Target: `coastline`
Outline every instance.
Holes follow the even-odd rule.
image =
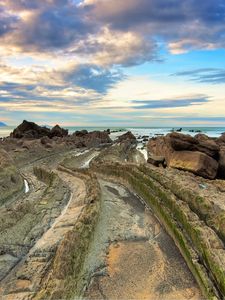
[[[111,136],[117,136],[121,133],[122,134],[127,131],[131,131],[136,137],[141,136],[145,136],[153,137],[159,135],[165,135],[169,133],[174,129],[175,131],[180,127],[123,127],[100,127],[78,126],[64,126],[65,129],[68,129],[70,135],[71,134],[78,130],[99,131],[103,131],[109,129],[111,130]],[[210,137],[218,137],[223,133],[225,132],[225,127],[199,127],[195,126],[197,127],[183,127],[181,133],[188,134],[192,136],[196,135],[199,132],[203,133]],[[17,127],[15,126],[2,126],[4,127],[0,127],[0,138],[7,137],[9,136],[12,131]]]
[[[1,140],[3,168],[2,181],[3,200],[0,209],[3,218],[0,225],[3,231],[0,241],[3,261],[0,282],[0,296],[15,296],[20,300],[35,294],[35,299],[45,299],[87,297],[94,300],[96,295],[100,298],[99,287],[109,299],[121,297],[128,300],[133,294],[139,299],[151,296],[158,299],[171,298],[186,300],[192,299],[199,300],[204,296],[209,299],[218,298],[225,293],[225,264],[222,259],[225,254],[225,234],[224,217],[225,181],[217,177],[209,179],[194,172],[203,170],[202,166],[213,171],[214,167],[202,161],[199,170],[195,170],[196,164],[192,159],[193,168],[192,173],[183,167],[171,168],[166,156],[173,154],[172,145],[177,147],[175,153],[179,154],[183,147],[190,152],[205,157],[219,166],[218,156],[224,145],[224,136],[219,139],[209,138],[203,134],[191,133],[199,136],[194,138],[174,132],[165,137],[161,136],[162,132],[167,133],[172,128],[130,128],[134,133],[115,130],[111,133],[104,131],[77,131],[73,134],[58,126],[49,129],[24,121],[14,132],[11,138]],[[135,280],[142,289],[137,290],[131,283],[135,275],[128,271],[136,267]],[[14,188],[17,193],[6,194],[4,188],[7,183],[9,192]],[[158,151],[165,150],[165,156],[162,163]],[[124,289],[119,288],[122,277]],[[126,262],[125,258],[131,255],[132,259]],[[213,134],[223,128],[214,129]],[[73,127],[72,132],[78,129]],[[153,134],[156,138],[150,139]]]

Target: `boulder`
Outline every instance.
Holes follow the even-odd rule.
[[[88,131],[86,130],[83,130],[79,131],[75,131],[73,134],[74,137],[82,137],[86,135],[87,133],[88,135]]]
[[[156,137],[152,138],[148,141],[147,146],[148,155],[149,157],[153,155],[164,157],[167,163],[170,161],[170,158],[172,154],[174,151],[169,142],[167,136],[165,136],[160,137]]]
[[[174,151],[180,151],[186,150],[193,151],[197,151],[202,152],[206,154],[211,157],[216,158],[218,157],[219,149],[219,147],[214,140],[211,139],[206,136],[202,135],[198,135],[198,138],[190,136],[191,135],[186,135],[174,132],[175,133],[172,133],[167,135],[167,139]]]
[[[205,141],[209,139],[209,137],[207,135],[200,133],[197,134],[193,137],[199,141]]]
[[[225,133],[224,133],[217,139],[217,143],[220,145],[221,145],[225,144]]]
[[[219,159],[218,164],[219,162],[218,173],[218,177],[221,178],[225,179],[225,146],[223,147],[221,147],[219,154]]]
[[[116,142],[121,142],[128,141],[132,143],[137,143],[136,137],[129,131],[127,132],[126,133],[122,135],[117,138]]]
[[[219,152],[220,148],[217,144],[213,139],[209,139],[207,140],[203,140],[199,141],[199,143],[194,147],[196,151],[202,152],[215,159],[218,159],[219,155]]]
[[[213,179],[216,177],[218,168],[218,162],[204,153],[196,151],[174,151],[170,159],[169,163],[169,167],[175,168],[183,170],[189,171],[197,175],[201,176],[205,178]]]
[[[108,132],[104,131],[92,131],[94,132],[89,132],[89,133],[84,135],[82,140],[83,144],[87,147],[94,147],[98,146],[102,144],[107,144],[112,143],[112,141],[109,136]]]
[[[50,138],[54,137],[58,136],[56,137],[61,137],[68,136],[68,130],[60,127],[59,125],[55,125],[51,130],[49,136]]]
[[[218,168],[218,164],[217,162],[219,155],[219,147],[215,140],[211,139],[206,136],[202,135],[198,135],[198,137],[193,137],[175,132],[174,132],[162,137],[158,137],[150,139],[147,146],[149,158],[153,155],[165,157],[166,164],[172,167],[189,171],[201,176],[212,179],[216,177],[216,173]]]
[[[189,136],[191,135],[186,135],[175,132],[169,134],[164,137],[160,137],[154,138],[149,140],[148,147],[148,151],[156,155],[164,156],[168,162],[172,152],[177,151],[196,151],[204,153],[213,158],[218,159],[219,153],[219,147],[217,143],[213,140],[204,135],[198,135],[198,138]]]
[[[195,138],[189,135],[186,135],[175,132],[171,133],[166,136],[167,140],[170,144],[173,149],[177,151],[188,150],[192,150],[192,149],[198,142]]]
[[[159,167],[160,165],[163,166],[164,166],[165,161],[165,157],[161,156],[159,156],[151,155],[150,157],[149,155],[147,162],[155,166]]]

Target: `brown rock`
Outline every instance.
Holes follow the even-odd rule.
[[[66,130],[62,128],[58,125],[54,126],[50,131],[50,129],[46,127],[42,127],[38,125],[33,122],[29,122],[25,120],[9,135],[13,138],[19,138],[34,139],[38,139],[46,136],[50,138],[57,137],[64,137],[68,135],[68,130]]]
[[[196,151],[204,153],[213,158],[218,159],[219,153],[219,147],[217,143],[213,140],[202,134],[200,134],[196,137],[191,137],[190,135],[186,135],[175,132],[169,134],[164,137],[160,137],[154,138],[149,140],[148,147],[148,151],[156,155],[164,156],[167,162],[169,162],[171,155],[174,151]]]
[[[148,156],[152,156],[153,153],[153,155],[165,157],[166,162],[168,163],[172,154],[174,151],[170,144],[167,136],[161,136],[163,137],[158,137],[150,139],[147,145]]]
[[[203,153],[195,151],[174,151],[170,159],[169,165],[170,167],[184,170],[189,171],[197,175],[199,175],[206,178],[213,179],[217,176],[218,165],[217,161]]]
[[[124,134],[118,137],[117,142],[120,142],[127,141],[127,140],[133,143],[136,143],[136,137],[129,131]]]
[[[83,140],[83,144],[87,147],[95,147],[100,145],[101,144],[107,144],[112,142],[112,141],[109,136],[109,134],[105,131],[92,131],[94,132],[89,132],[89,133],[84,135]]]
[[[153,165],[158,167],[158,166],[162,165],[163,167],[165,160],[166,159],[162,156],[158,156],[153,155],[149,156],[147,162]]]
[[[213,140],[202,134],[197,137],[198,138],[189,136],[191,135],[186,135],[174,132],[175,133],[168,134],[167,137],[168,141],[173,149],[173,150],[178,151],[188,150],[191,151],[197,151],[202,152],[214,158],[218,158],[219,147],[214,140]]]
[[[171,133],[166,136],[167,140],[170,144],[172,148],[176,151],[188,150],[192,150],[193,148],[198,142],[195,138],[190,136],[191,135],[186,135],[175,132]]]
[[[206,140],[199,141],[199,144],[196,145],[196,151],[199,151],[204,153],[213,158],[218,159],[219,153],[219,147],[214,140],[210,139]]]
[[[217,143],[220,145],[221,145],[225,144],[225,133],[224,133],[217,139]]]
[[[223,178],[225,178],[225,146],[223,147],[221,147],[219,154],[219,160],[218,164],[219,162],[218,173],[218,177]]]
[[[32,122],[27,122],[29,121],[24,120],[11,134],[10,136],[14,138],[40,138],[44,136],[49,136],[51,130],[45,127],[42,127]]]
[[[82,137],[86,135],[87,133],[88,135],[88,131],[86,130],[83,130],[79,131],[75,131],[73,134],[74,137]]]
[[[55,125],[51,130],[50,135],[49,133],[49,137],[55,137],[55,136],[59,137],[63,137],[68,135],[68,130],[62,128],[58,125]]]
[[[197,134],[193,137],[199,141],[204,141],[209,139],[209,137],[207,135],[200,133]]]

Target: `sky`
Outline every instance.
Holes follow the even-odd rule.
[[[225,4],[223,0],[101,0],[0,0],[0,121],[15,126],[25,119],[42,124],[72,126],[142,127],[193,126],[225,126]]]

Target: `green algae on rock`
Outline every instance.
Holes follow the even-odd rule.
[[[143,166],[139,169],[136,165],[132,165],[115,163],[109,163],[107,164],[101,164],[92,165],[94,171],[105,176],[113,176],[114,180],[122,182],[130,187],[140,196],[144,199],[165,227],[167,231],[175,241],[204,294],[209,299],[213,299],[225,294],[225,249],[222,242],[212,228],[208,227],[190,208],[188,204],[180,199],[169,189],[165,190],[163,186],[147,173],[147,169]]]

